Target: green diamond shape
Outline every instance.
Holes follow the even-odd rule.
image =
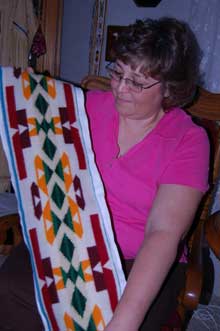
[[[90,320],[88,326],[87,331],[96,331],[97,329],[93,318],[91,315]]]
[[[81,278],[84,282],[85,280],[83,271],[82,264],[81,262],[78,270],[78,274]]]
[[[51,124],[49,123],[44,119],[43,120],[40,125],[41,129],[47,134],[50,128],[51,128]]]
[[[65,286],[66,284],[68,279],[70,279],[75,285],[76,281],[76,280],[78,276],[78,274],[74,267],[71,265],[68,272],[64,272],[66,271],[62,268],[61,267],[62,276],[64,283]]]
[[[62,268],[61,268],[63,283],[64,281],[64,285],[65,287],[68,279],[68,272],[67,272]]]
[[[53,174],[53,170],[43,161],[44,172],[46,181],[47,185],[48,184]]]
[[[43,149],[44,151],[51,160],[52,160],[55,154],[57,148],[56,147],[51,140],[47,137],[46,138],[44,142]]]
[[[48,89],[47,86],[48,88],[47,83],[46,77],[43,76],[40,82],[40,84],[44,89],[47,93],[48,91]]]
[[[78,276],[78,274],[74,267],[71,265],[69,270],[68,275],[69,279],[71,279],[71,280],[75,285],[76,281],[76,280]]]
[[[73,244],[65,234],[64,237],[63,237],[60,249],[62,253],[67,259],[69,262],[73,259],[72,258],[74,251],[75,248]]]
[[[74,329],[76,331],[87,331],[87,329],[82,328],[76,321],[72,320],[73,321]]]
[[[55,235],[57,235],[57,233],[61,225],[61,221],[53,211],[51,211],[51,212],[53,227]]]
[[[47,111],[48,105],[47,101],[44,98],[41,94],[39,94],[36,100],[35,104],[37,108],[42,115],[45,115]]]
[[[68,208],[68,210],[64,217],[63,222],[72,230],[74,230],[73,226],[72,215],[71,216],[70,208]]]
[[[35,89],[37,85],[37,81],[32,77],[31,76],[30,74],[29,77],[30,83],[31,93],[32,91],[32,94]]]
[[[61,208],[63,204],[65,197],[65,195],[58,185],[55,182],[51,196],[51,197],[58,207]]]
[[[86,303],[87,300],[79,290],[77,287],[76,287],[73,294],[72,301],[72,305],[81,317],[83,317],[85,309]]]
[[[55,171],[58,176],[64,181],[64,177],[63,166],[61,161],[59,161],[56,167]]]

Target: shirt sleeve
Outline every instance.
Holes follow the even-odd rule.
[[[86,92],[85,96],[86,106],[86,110],[89,116],[89,117],[94,116],[95,111],[96,113],[97,105],[98,98],[97,97],[97,92],[95,91],[90,91]]]
[[[160,184],[175,184],[186,185],[197,189],[202,192],[204,192],[209,188],[208,181],[209,167],[210,149],[208,136],[203,128],[196,126],[194,126],[189,129],[180,142],[177,147],[175,151],[172,159],[164,171],[160,179]]]
[[[86,110],[90,118],[95,118],[100,116],[102,112],[105,112],[105,110],[109,103],[109,99],[110,93],[96,90],[92,90],[94,91],[88,91],[85,96],[86,104]],[[105,106],[105,107],[103,106],[104,104]]]

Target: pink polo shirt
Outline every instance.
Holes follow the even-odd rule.
[[[114,105],[114,98],[111,92],[92,91],[86,94],[86,108],[89,116],[92,139],[97,165],[105,186],[107,200],[110,210],[118,243],[125,258],[130,259],[136,256],[144,237],[144,231],[150,210],[160,184],[177,184],[190,186],[204,192],[208,189],[209,145],[207,136],[204,130],[193,123],[190,117],[183,110],[176,108],[165,114],[155,128],[139,143],[134,146],[124,155],[117,158],[119,150],[117,142],[119,117]]]

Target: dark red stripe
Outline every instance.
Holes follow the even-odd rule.
[[[99,218],[97,214],[95,214],[90,216],[94,235],[95,236],[96,244],[97,247],[99,252],[101,263],[103,267],[103,272],[107,289],[109,295],[111,307],[114,312],[114,310],[118,301],[116,286],[112,270],[108,269],[105,268],[104,265],[109,259],[101,229],[100,224]]]
[[[17,166],[19,177],[20,179],[24,179],[27,175],[26,170],[22,148],[19,132],[16,114],[16,110],[14,92],[14,87],[12,86],[7,86],[6,89],[6,98],[7,102],[8,112],[10,127],[14,129],[18,130],[12,137]]]
[[[67,108],[67,112],[71,128],[71,132],[73,139],[73,143],[75,147],[78,159],[79,167],[81,169],[86,169],[86,164],[85,157],[82,145],[80,136],[77,128],[72,127],[71,124],[75,123],[76,121],[76,117],[73,98],[71,87],[70,85],[64,83],[64,90],[66,101]]]
[[[71,88],[69,84],[64,83],[64,90],[66,101],[67,108],[68,112],[68,117],[71,124],[76,122],[76,117],[74,103],[73,99],[72,92]]]
[[[59,328],[53,311],[52,308],[50,296],[45,278],[43,264],[41,258],[38,240],[37,236],[36,229],[32,229],[28,232],[30,233],[30,237],[32,244],[35,261],[39,278],[42,279],[45,283],[43,286],[41,290],[43,297],[44,302],[48,316],[52,325],[52,330],[55,331],[59,331]]]

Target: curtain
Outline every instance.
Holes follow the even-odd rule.
[[[220,93],[220,65],[219,61],[220,47],[220,0],[190,0],[190,12],[189,23],[193,30],[197,36],[198,40],[203,51],[203,58],[201,68],[204,73],[204,87],[210,91]]]

